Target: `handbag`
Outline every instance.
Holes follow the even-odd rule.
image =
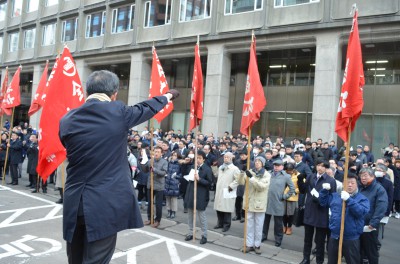
[[[304,224],[304,206],[303,206],[296,208],[294,214],[293,224],[297,227],[303,226]]]

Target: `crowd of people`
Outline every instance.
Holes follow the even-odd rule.
[[[290,142],[285,142],[279,136],[273,143],[270,137],[255,136],[249,145],[245,135],[232,136],[227,131],[222,138],[215,138],[213,134],[205,135],[199,132],[196,140],[193,134],[183,135],[181,131],[171,130],[165,133],[158,129],[152,133],[147,130],[140,133],[132,129],[128,138],[129,154],[135,156],[135,163],[131,165],[133,178],[137,181],[138,199],[142,206],[150,200],[149,164],[151,159],[150,148],[152,139],[154,147],[154,162],[163,166],[153,165],[156,214],[152,227],[157,228],[162,218],[162,200],[166,199],[167,209],[167,218],[174,218],[177,212],[177,200],[183,199],[184,213],[188,213],[189,230],[185,240],[193,240],[193,180],[189,177],[196,161],[199,173],[193,172],[198,182],[197,207],[202,233],[201,245],[207,242],[207,219],[204,213],[210,200],[214,197],[214,208],[218,219],[214,229],[222,229],[222,233],[229,230],[232,221],[244,222],[245,200],[248,202],[246,247],[240,250],[247,252],[253,251],[257,254],[261,254],[260,244],[267,239],[271,217],[274,217],[274,234],[275,246],[281,246],[284,235],[291,235],[294,222],[300,210],[304,212],[303,224],[305,232],[302,264],[310,263],[310,255],[315,253],[317,263],[323,263],[324,259],[325,243],[328,253],[328,263],[337,263],[342,201],[346,202],[343,255],[348,263],[359,263],[363,260],[378,264],[380,243],[378,235],[388,217],[400,218],[400,164],[399,147],[391,143],[384,150],[381,158],[375,159],[368,146],[357,145],[354,151],[351,146],[347,186],[343,186],[346,144],[338,149],[335,141],[323,142],[321,138],[316,141],[296,139]],[[247,179],[249,183],[248,199],[246,198],[244,188]],[[144,225],[150,225],[150,206],[148,206],[148,220]],[[246,161],[250,152],[250,163],[248,169]],[[197,162],[195,158],[195,147],[198,152]],[[313,240],[316,246],[313,250]],[[234,191],[236,195],[229,195]]]

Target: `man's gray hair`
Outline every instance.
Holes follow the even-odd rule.
[[[382,164],[378,164],[377,163],[376,168],[380,168],[382,171],[387,172],[387,168],[388,169],[386,165]]]
[[[371,176],[375,177],[374,170],[372,168],[366,167],[367,168],[362,168],[359,173],[359,177],[360,176],[364,173],[367,173]]]
[[[236,156],[231,152],[227,152],[223,155],[228,157],[232,159],[234,158],[232,157]]]
[[[119,79],[116,74],[111,72],[107,70],[99,70],[101,71],[96,71],[89,75],[89,76],[86,83],[86,89],[87,95],[90,95],[96,93],[103,93],[110,97],[110,96],[114,94],[118,91],[119,87]]]

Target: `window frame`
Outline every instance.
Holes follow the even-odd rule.
[[[27,3],[26,9],[26,13],[30,13],[33,12],[38,11],[40,2],[40,0],[37,0],[37,5],[35,10],[30,10],[29,8],[31,5],[30,4],[32,0],[28,0]]]
[[[2,54],[4,45],[4,35],[1,35],[0,38],[0,56]]]
[[[75,21],[74,34],[74,38],[71,40],[66,41],[65,39],[65,35],[66,29],[65,31],[66,23],[67,21],[72,19],[74,18],[64,20],[62,21],[61,36],[61,41],[62,43],[70,41],[75,41],[77,40],[77,36],[78,22],[79,18],[77,17],[76,16]]]
[[[144,11],[145,13],[144,18],[144,22],[143,27],[146,28],[153,28],[162,26],[169,25],[171,24],[172,16],[172,9],[173,11],[172,4],[172,0],[166,0],[166,4],[164,24],[163,25],[149,26],[150,19],[151,15],[147,11],[151,10],[152,1],[150,0],[146,1],[144,7],[145,5]],[[168,5],[169,7],[169,3],[171,3],[171,10],[169,10]],[[169,15],[168,12],[171,12]],[[146,22],[146,18],[147,16],[147,20]],[[146,23],[147,21],[147,25],[146,27]],[[167,19],[170,18],[169,20]]]
[[[45,0],[45,7],[47,7],[54,6],[59,4],[59,0],[57,0],[57,3],[49,5],[49,0]]]
[[[43,26],[42,35],[42,40],[41,45],[42,47],[54,45],[56,44],[56,37],[57,23],[55,22],[56,23],[51,23],[43,25],[42,28]],[[53,36],[54,43],[44,45],[46,44],[44,44],[46,29],[47,27],[51,25],[54,25],[54,38]]]
[[[121,6],[112,10],[111,30],[111,34],[116,34],[131,31],[133,30],[132,23],[134,19],[134,13],[133,11],[135,7],[135,4],[131,4],[130,7],[128,17],[129,15],[129,24],[128,29],[121,32],[117,32],[118,13],[118,12],[120,8],[129,6],[130,5],[125,6]]]
[[[99,11],[101,12],[92,13],[87,15],[86,17],[85,36],[86,39],[90,38],[94,38],[104,36],[105,32],[106,15],[106,11]],[[101,13],[100,30],[100,35],[96,36],[90,36],[92,16],[94,14],[99,14],[97,13]]]
[[[18,51],[19,39],[19,31],[11,33],[8,36],[8,52],[16,52]],[[11,50],[11,46],[12,42],[11,41],[11,36],[13,35],[17,35],[16,49],[15,50]]]
[[[259,8],[257,8],[257,0],[252,0],[254,1],[253,10],[251,11],[247,11],[236,13],[232,13],[233,9],[233,0],[229,0],[230,2],[230,12],[228,13],[226,13],[226,5],[228,0],[225,0],[224,5],[224,15],[227,16],[241,14],[249,13],[253,12],[262,11],[263,9],[263,0],[261,0],[261,7]]]
[[[319,0],[308,0],[308,2],[307,3],[303,3],[290,5],[283,5],[284,0],[279,0],[280,2],[280,4],[278,5],[276,5],[276,1],[278,0],[274,0],[274,8],[283,8],[296,6],[312,4],[313,3],[317,3],[321,1]]]
[[[16,1],[20,1],[18,0],[13,0],[12,3],[12,12],[11,16],[13,17],[20,17],[22,14],[23,4],[23,0],[20,0],[21,4],[20,13],[18,16],[15,15],[15,5]]]
[[[186,16],[187,2],[189,0],[180,0],[179,13],[178,23],[182,23],[189,22],[206,19],[210,19],[211,18],[212,8],[212,1],[214,0],[210,0],[210,6],[209,4],[210,11],[208,16],[205,16],[205,12],[203,14],[203,18],[198,19],[186,20],[185,21]],[[181,20],[182,16],[182,12],[181,5],[183,1],[184,3],[184,9],[185,13],[184,20]],[[204,12],[205,10],[206,11],[208,6],[207,4],[208,0],[201,0],[204,1]]]
[[[24,50],[29,49],[33,49],[35,45],[36,32],[36,28],[30,28],[25,30],[24,31],[23,48]],[[33,29],[33,35],[32,46],[30,47],[29,48],[26,44],[27,34],[28,31],[32,31]]]
[[[2,20],[0,20],[1,21],[5,21],[7,16],[7,8],[8,2],[6,1],[2,1],[1,3],[0,1],[0,5],[4,5],[5,6],[4,11],[4,16]]]

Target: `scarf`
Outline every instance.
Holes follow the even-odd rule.
[[[110,97],[103,93],[95,93],[90,95],[86,98],[86,102],[87,101],[91,99],[98,99],[100,101],[105,102],[103,101],[111,102],[111,101]]]

